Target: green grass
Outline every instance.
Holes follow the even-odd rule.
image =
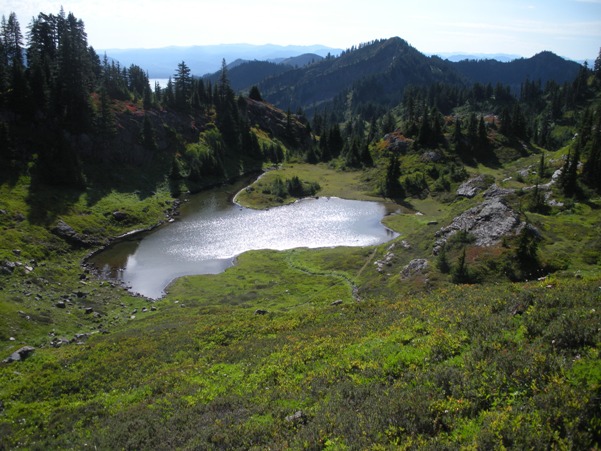
[[[296,176],[302,181],[312,183],[318,183],[321,188],[316,194],[321,197],[338,197],[347,199],[379,201],[383,199],[373,194],[373,188],[362,171],[345,171],[337,170],[325,164],[312,165],[301,163],[287,163],[274,170],[267,171],[262,177],[252,184],[250,190],[242,190],[236,198],[237,202],[247,207],[260,209],[272,207],[295,201],[294,197],[288,197],[282,201],[264,193],[265,188],[270,187],[276,177],[286,180]]]

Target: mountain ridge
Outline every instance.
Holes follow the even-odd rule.
[[[345,97],[352,91],[352,102],[380,103],[386,107],[393,106],[401,100],[405,88],[410,85],[423,85],[440,82],[466,86],[475,83],[509,86],[512,92],[519,93],[521,86],[526,80],[539,81],[544,84],[552,80],[560,84],[574,79],[581,67],[578,63],[564,59],[548,51],[543,51],[529,58],[520,58],[505,62],[490,59],[451,61],[436,55],[428,56],[414,48],[401,38],[396,37],[376,41],[343,51],[338,57],[326,58],[311,65],[291,69],[258,61],[233,67],[229,73],[233,88],[241,93],[257,85],[267,100],[282,108],[301,109],[310,113],[321,106],[332,102],[340,96],[339,102],[346,102]],[[216,73],[206,77],[211,80],[216,80],[220,74]],[[262,80],[257,70],[261,65]]]
[[[211,73],[219,69],[223,60],[232,61],[239,59],[252,60],[256,59],[263,60],[286,59],[309,53],[313,53],[323,57],[341,52],[343,50],[318,44],[314,45],[301,46],[293,45],[285,46],[270,44],[261,45],[247,44],[221,44],[217,45],[197,46],[172,46],[153,49],[103,49],[96,51],[101,55],[105,54],[112,59],[118,61],[124,67],[134,64],[144,68],[152,78],[166,78],[173,75],[174,68],[184,59],[193,73],[198,76]]]

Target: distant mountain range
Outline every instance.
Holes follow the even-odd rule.
[[[266,61],[240,61],[228,68],[228,77],[232,86],[236,91],[243,92],[256,85],[266,100],[283,109],[289,108],[293,111],[300,108],[310,115],[315,111],[337,104],[339,110],[341,104],[345,104],[344,109],[354,111],[368,104],[390,107],[396,105],[402,98],[404,89],[409,85],[428,85],[434,83],[442,83],[467,86],[476,83],[509,86],[514,93],[519,94],[521,85],[525,80],[546,82],[553,80],[561,84],[574,79],[581,67],[578,63],[566,60],[550,52],[542,52],[530,58],[519,58],[505,63],[492,59],[465,59],[455,62],[436,56],[426,56],[401,39],[397,37],[378,41],[342,52],[339,56],[310,61],[310,64],[292,66]],[[215,82],[219,76],[217,72],[204,78]]]
[[[444,59],[448,60],[452,62],[457,62],[465,60],[486,60],[493,59],[500,62],[509,62],[524,57],[520,55],[498,53],[496,54],[471,53],[453,52],[450,53],[439,53],[429,54],[429,56],[438,56]]]
[[[138,65],[149,73],[150,78],[167,78],[173,75],[179,63],[185,61],[193,75],[200,76],[214,72],[220,69],[223,59],[229,64],[237,60],[262,60],[274,62],[284,62],[300,56],[309,54],[324,57],[330,54],[339,54],[342,50],[320,45],[304,46],[294,46],[235,44],[224,44],[220,45],[194,46],[188,47],[170,47],[151,49],[109,49],[97,51],[101,56],[106,53],[107,57],[117,61],[123,66],[128,67],[132,64]],[[303,65],[302,61],[287,63],[293,65]]]

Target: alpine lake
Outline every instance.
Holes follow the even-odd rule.
[[[189,275],[218,274],[234,264],[237,256],[247,251],[264,249],[283,250],[298,248],[317,248],[347,246],[369,246],[381,244],[399,236],[380,222],[384,216],[397,210],[398,205],[327,197],[307,198],[294,203],[264,210],[256,210],[242,207],[233,201],[235,194],[245,185],[241,182],[187,196],[181,204],[177,219],[152,231],[115,243],[88,259],[87,263],[91,265],[106,279],[120,281],[132,292],[154,299],[162,298],[169,284],[176,278]]]

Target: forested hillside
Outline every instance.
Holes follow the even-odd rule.
[[[343,118],[346,113],[366,110],[370,111],[390,108],[400,101],[406,88],[441,83],[465,88],[475,84],[509,87],[513,95],[519,95],[523,83],[527,81],[537,83],[543,88],[549,81],[560,85],[571,82],[577,75],[580,67],[577,63],[563,59],[550,52],[542,52],[530,58],[522,58],[509,62],[501,62],[493,60],[466,60],[458,62],[443,60],[435,56],[427,57],[398,37],[366,43],[343,51],[338,57],[327,57],[325,61],[318,61],[307,67],[293,67],[261,61],[256,61],[236,66],[231,71],[232,84],[238,91],[248,91],[253,85],[257,85],[267,100],[282,108],[301,109],[309,116],[326,110]],[[219,77],[217,73],[208,78],[214,81]]]
[[[374,41],[302,67],[285,69],[256,61],[221,71],[212,79],[195,78],[185,60],[178,64],[166,86],[151,86],[144,66],[123,66],[97,53],[88,42],[83,21],[63,11],[38,15],[24,28],[13,13],[2,19],[0,38],[0,372],[0,449],[549,449],[598,449],[601,442],[599,399],[601,387],[601,237],[601,52],[593,68],[564,63],[547,53],[503,66],[505,82],[486,77],[494,61],[464,62],[456,66],[435,57],[428,58],[399,38]],[[87,264],[89,254],[178,218],[179,206],[195,192],[259,171],[265,174],[236,195],[240,207],[273,208],[312,195],[388,201],[391,213],[382,222],[400,236],[380,246],[251,251],[238,256],[235,265],[221,274],[178,278],[158,301],[136,295]]]

